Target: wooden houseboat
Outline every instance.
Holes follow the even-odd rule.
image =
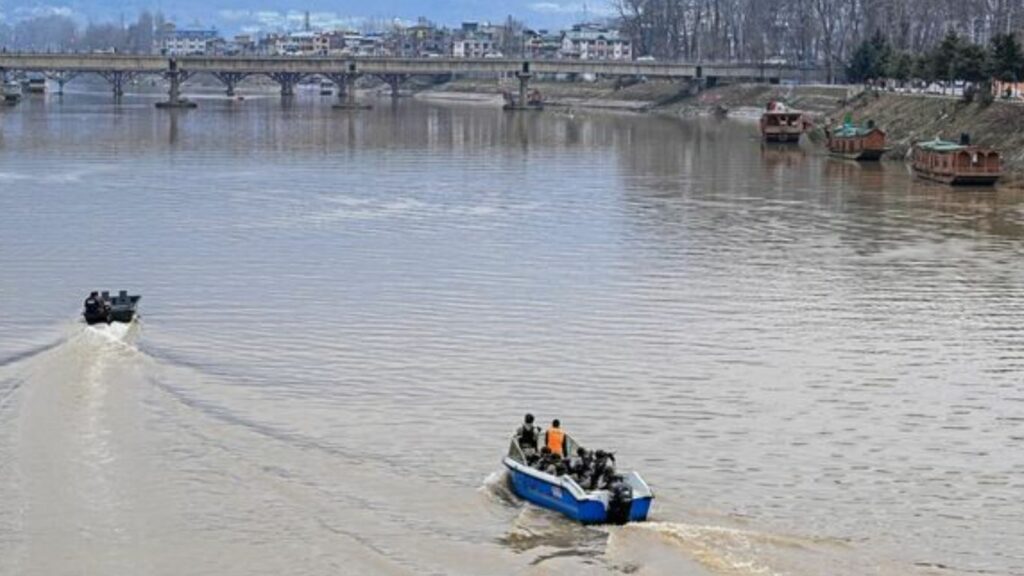
[[[968,134],[962,134],[959,143],[936,139],[932,141],[916,143],[912,151],[912,165],[915,172],[921,177],[953,185],[992,185],[1001,177],[1003,167],[1000,153],[994,149],[971,145]]]
[[[780,102],[770,101],[760,119],[760,128],[764,142],[795,143],[799,142],[800,136],[804,131],[805,123],[802,112],[790,109]]]
[[[827,146],[832,155],[848,159],[860,161],[877,161],[890,148],[886,148],[886,132],[875,126],[873,121],[869,121],[862,127],[856,126],[848,121],[838,128],[826,130]]]

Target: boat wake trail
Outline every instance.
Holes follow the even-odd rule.
[[[127,545],[124,528],[136,503],[127,496],[136,483],[132,476],[137,469],[126,464],[133,453],[126,448],[138,437],[136,385],[139,355],[132,343],[139,329],[132,325],[89,327],[78,323],[67,326],[58,342],[50,342],[7,363],[0,381],[0,462],[0,501],[15,504],[0,507],[0,531],[10,537],[0,539],[0,554],[17,573],[59,573],[88,556],[87,543],[93,541],[109,542],[113,546]],[[115,562],[107,566],[113,570],[124,567]]]
[[[478,492],[488,498],[496,502],[512,506],[520,506],[521,502],[512,491],[509,486],[508,473],[504,470],[493,472],[486,477],[482,485],[478,488]]]
[[[729,527],[673,522],[647,522],[611,529],[606,555],[610,558],[626,555],[625,551],[646,546],[645,558],[658,558],[648,549],[656,543],[667,548],[666,552],[681,552],[696,563],[703,571],[722,576],[782,576],[792,574],[813,573],[815,565],[830,564],[836,560],[835,552],[849,547],[845,541],[828,538],[809,538],[768,533]],[[841,568],[832,573],[846,573]]]
[[[48,343],[35,346],[0,357],[0,368],[4,368],[32,358],[60,346],[66,340],[60,339]]]

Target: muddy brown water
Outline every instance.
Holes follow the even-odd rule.
[[[763,148],[751,122],[554,112],[509,115],[488,106],[378,101],[372,112],[340,113],[314,94],[300,94],[289,107],[268,96],[237,103],[201,97],[199,109],[171,116],[140,96],[112,106],[106,94],[68,94],[62,99],[32,97],[0,115],[0,554],[0,574],[849,574],[1024,574],[1024,266],[1024,202],[1008,192],[954,190],[914,180],[902,165],[863,166],[830,159],[811,148]],[[583,443],[617,451],[620,466],[640,470],[657,492],[651,523],[626,527],[581,527],[517,500],[505,487],[499,459],[525,411],[557,418]],[[143,293],[141,324],[88,329],[76,317],[87,290],[123,288]]]

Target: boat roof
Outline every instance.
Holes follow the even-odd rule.
[[[844,124],[833,130],[833,136],[838,137],[850,137],[863,136],[880,129],[874,126],[870,127],[864,127],[851,124]]]
[[[962,151],[973,150],[981,152],[993,152],[990,148],[974,145],[965,145],[950,141],[947,141],[936,138],[935,140],[918,143],[917,146],[926,151],[938,152],[942,153]]]
[[[954,142],[941,140],[937,138],[933,141],[923,142],[917,145],[921,148],[925,150],[939,152],[951,152],[955,151],[964,150],[968,147]]]

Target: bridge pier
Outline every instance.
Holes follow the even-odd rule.
[[[112,86],[113,95],[115,99],[119,99],[125,94],[124,87],[125,83],[133,80],[137,76],[134,72],[115,70],[101,71],[97,73],[108,81]]]
[[[515,75],[519,83],[518,93],[514,101],[506,102],[504,109],[509,111],[520,110],[539,110],[543,107],[538,98],[534,98],[529,89],[529,82],[533,75],[529,70],[529,63],[524,63],[521,71],[517,71]]]
[[[216,72],[212,75],[226,86],[226,95],[230,97],[235,95],[235,86],[250,75],[248,73],[226,72]]]
[[[267,75],[280,85],[281,93],[281,97],[288,97],[293,96],[295,87],[307,74],[292,72],[273,72]]]
[[[326,75],[338,86],[338,102],[332,106],[335,109],[348,110],[363,110],[372,108],[370,104],[359,103],[356,99],[356,82],[361,74],[354,72],[340,74],[332,74]]]
[[[401,84],[405,82],[408,78],[408,75],[404,74],[385,74],[379,77],[390,87],[390,94],[391,98],[395,99],[399,97],[399,92]]]
[[[191,77],[192,73],[180,69],[176,59],[169,59],[169,69],[164,75],[169,82],[169,87],[168,100],[165,102],[156,102],[155,107],[162,109],[173,109],[196,108],[197,104],[181,96],[181,84]]]
[[[79,72],[65,71],[45,72],[45,77],[58,83],[58,87],[57,95],[63,95],[65,85],[79,75]]]

